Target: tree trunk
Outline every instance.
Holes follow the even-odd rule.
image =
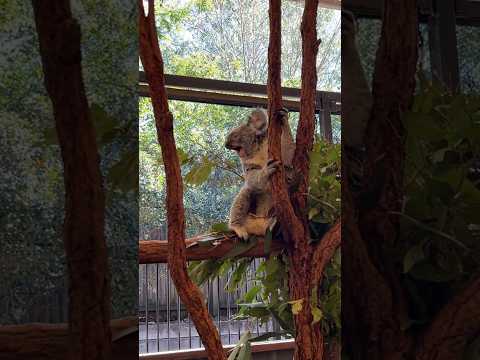
[[[397,265],[387,259],[392,256],[384,249],[395,245],[398,234],[398,219],[391,216],[390,211],[400,211],[403,199],[404,133],[402,120],[413,99],[417,59],[417,37],[418,31],[417,8],[415,0],[393,0],[384,2],[382,34],[377,54],[373,86],[374,99],[372,113],[367,125],[366,142],[367,157],[361,198],[356,202],[349,186],[349,163],[342,165],[342,198],[345,232],[342,269],[342,302],[349,304],[342,308],[344,339],[348,354],[353,359],[383,360],[388,359],[407,359],[410,355],[412,340],[403,330],[407,323],[408,317],[405,296],[401,287]]]
[[[50,1],[46,0],[32,0],[36,26],[38,34],[46,88],[52,101],[56,127],[64,166],[65,202],[64,241],[69,278],[69,341],[70,359],[86,360],[97,359],[109,359],[111,355],[111,332],[110,328],[111,296],[108,257],[104,233],[104,217],[105,205],[95,132],[89,114],[89,109],[82,78],[81,61],[80,27],[71,13],[69,0]]]
[[[161,147],[163,161],[165,168],[167,195],[166,200],[167,204],[168,242],[168,261],[171,276],[181,300],[191,317],[206,349],[209,359],[216,360],[226,360],[226,355],[223,349],[218,331],[208,312],[202,293],[189,277],[186,264],[185,221],[183,202],[183,187],[179,161],[173,131],[173,117],[169,110],[165,87],[163,60],[159,47],[155,24],[154,7],[154,0],[149,0],[148,15],[144,15],[143,0],[138,0],[139,8],[140,36],[140,54],[148,82],[153,106],[158,140]]]
[[[291,261],[290,267],[296,271],[289,271],[289,284],[291,300],[302,300],[302,309],[294,317],[296,333],[296,346],[294,358],[298,360],[324,359],[323,337],[320,327],[320,323],[312,324],[313,318],[311,311],[310,299],[313,289],[317,288],[321,280],[324,268],[333,255],[340,242],[340,225],[339,221],[317,246],[309,244],[309,235],[306,194],[308,190],[309,178],[309,154],[312,148],[314,139],[315,97],[317,80],[316,67],[316,59],[319,43],[317,39],[316,24],[318,0],[306,0],[301,29],[303,54],[300,117],[296,138],[296,146],[293,164],[301,179],[298,191],[294,193],[290,199],[287,189],[283,167],[281,166],[278,172],[271,177],[272,191],[276,216],[282,227],[283,238],[288,245],[288,254]],[[270,38],[268,54],[269,65],[268,74],[268,88],[269,126],[268,133],[269,155],[273,160],[281,160],[281,118],[278,113],[282,106],[281,87],[281,5],[279,0],[270,0]],[[332,357],[337,353],[333,350]]]

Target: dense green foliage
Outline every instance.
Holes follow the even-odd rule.
[[[448,300],[455,291],[469,280],[480,264],[480,197],[479,176],[472,173],[472,169],[478,168],[478,157],[480,153],[480,96],[457,94],[451,95],[440,86],[421,81],[421,91],[416,96],[412,111],[407,114],[405,123],[408,134],[406,148],[405,206],[401,218],[401,248],[397,250],[403,257],[403,267],[406,282],[413,303],[412,324],[422,324],[431,320],[431,316]]]

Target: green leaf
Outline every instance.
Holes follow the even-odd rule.
[[[232,350],[228,357],[228,360],[236,360],[237,358],[237,356],[240,350],[240,347],[239,346],[235,346]]]
[[[137,153],[126,153],[119,161],[108,170],[107,180],[114,188],[125,192],[134,191],[138,191],[138,175],[139,159]]]
[[[421,261],[425,258],[425,255],[423,249],[423,243],[422,243],[412,247],[407,253],[404,258],[403,265],[403,269],[404,273],[408,273],[414,265]]]
[[[318,322],[323,318],[323,314],[322,310],[318,307],[312,307],[311,313],[312,313],[313,318],[312,325]]]
[[[234,291],[240,283],[241,284],[245,279],[245,277],[248,270],[248,268],[251,262],[251,260],[247,258],[248,259],[241,259],[237,264],[225,287],[228,291]]]
[[[298,315],[302,310],[303,306],[303,303],[304,299],[297,299],[299,300],[294,300],[287,302],[292,305],[292,312],[294,315]]]
[[[251,346],[250,342],[246,342],[242,347],[238,355],[238,360],[251,360],[252,357]]]
[[[272,231],[271,229],[267,229],[264,239],[264,248],[265,254],[269,254],[271,250],[272,238]]]
[[[118,126],[118,122],[111,116],[101,107],[97,103],[92,103],[90,107],[90,118],[94,125],[98,144],[103,145],[112,141],[119,130]]]
[[[184,165],[190,162],[191,158],[189,156],[183,149],[179,148],[177,148],[177,152],[179,159],[181,165]]]
[[[258,240],[255,236],[254,238],[250,240],[247,242],[237,242],[234,247],[221,258],[221,260],[223,260],[229,258],[233,258],[238,256],[241,255],[254,247],[255,247],[258,242]]]
[[[227,223],[223,222],[219,223],[217,223],[212,225],[210,230],[213,232],[220,233],[229,233],[230,231],[230,230]]]
[[[215,165],[206,158],[204,158],[202,162],[195,164],[185,176],[184,180],[187,184],[194,185],[201,185],[207,180],[211,173],[214,166]]]
[[[319,210],[316,208],[310,208],[308,214],[308,216],[309,220],[313,219],[318,213],[319,215]]]
[[[295,333],[293,319],[291,311],[286,311],[289,304],[287,303],[281,303],[283,304],[271,305],[268,308],[271,314],[279,324],[283,330],[287,331],[288,333],[293,335]]]
[[[288,334],[287,332],[267,332],[267,333],[254,337],[253,337],[248,341],[253,342],[259,342],[268,340],[271,338],[275,337],[279,337],[284,336]]]
[[[255,285],[257,286],[253,286],[244,296],[244,301],[248,303],[250,303],[255,299],[257,295],[261,290],[262,289],[260,285]]]

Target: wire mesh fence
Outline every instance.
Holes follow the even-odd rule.
[[[169,274],[167,264],[141,264],[139,270],[139,354],[184,349],[194,349],[203,347],[199,336],[192,321],[180,300]],[[221,336],[221,340],[224,345],[237,343],[242,334],[248,330],[254,335],[259,335],[269,332],[281,330],[277,322],[272,321],[262,324],[254,319],[236,319],[239,309],[237,301],[253,286],[253,280],[247,280],[244,285],[232,292],[225,290],[231,272],[224,277],[218,277],[205,283],[201,288],[207,302],[207,306]],[[249,271],[252,275],[260,260],[256,258],[251,265]]]

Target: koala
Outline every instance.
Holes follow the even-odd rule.
[[[268,115],[264,109],[254,109],[245,123],[234,129],[228,134],[225,144],[226,148],[237,152],[242,164],[245,179],[245,183],[235,198],[230,211],[229,228],[235,232],[241,239],[246,239],[251,235],[263,236],[269,227],[273,225],[275,220],[272,216],[272,199],[269,179],[281,164],[277,161],[268,160]],[[281,110],[282,126],[281,147],[283,164],[290,172],[295,149],[295,145],[288,121],[288,114],[286,110]]]

